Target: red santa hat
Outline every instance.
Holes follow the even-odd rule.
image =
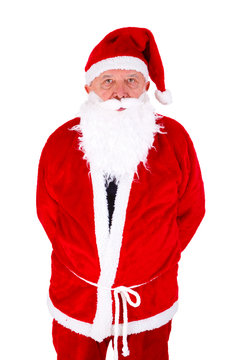
[[[149,75],[152,81],[156,84],[157,89],[154,94],[160,103],[167,104],[171,103],[171,92],[165,88],[164,73],[163,65],[161,59],[153,34],[148,29],[132,27],[127,27],[125,28],[121,28],[111,32],[94,48],[90,55],[85,68],[86,76],[86,84],[89,85],[98,76],[105,71],[113,69],[135,70],[142,73],[147,81]]]

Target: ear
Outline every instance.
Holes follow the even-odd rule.
[[[90,86],[86,85],[84,87],[87,93],[89,94],[90,92]]]
[[[150,81],[148,81],[145,86],[145,90],[148,91],[150,86]]]

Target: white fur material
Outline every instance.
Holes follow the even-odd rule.
[[[155,92],[155,96],[158,101],[164,105],[166,105],[172,103],[172,96],[170,91],[168,90],[166,90],[162,92],[160,90],[156,90]]]
[[[118,69],[125,70],[134,70],[142,73],[146,81],[148,80],[148,68],[147,66],[143,61],[136,57],[130,56],[119,56],[115,57],[102,60],[92,65],[85,75],[86,75],[86,85],[90,85],[92,81],[102,73],[108,70]]]
[[[168,309],[158,314],[151,317],[147,318],[141,320],[128,322],[128,335],[133,334],[139,333],[144,331],[151,330],[158,328],[164,325],[170,321],[173,317],[177,311],[178,307],[178,300]],[[84,336],[92,337],[92,324],[78,320],[68,316],[56,308],[48,295],[47,302],[50,313],[55,320],[60,324],[65,327],[79,334],[86,335]],[[114,323],[109,330],[107,336],[111,336],[114,335]],[[119,335],[122,336],[123,330],[123,324],[119,324]],[[97,341],[97,339],[93,339]]]
[[[91,167],[91,175],[93,190],[93,199],[94,211],[95,231],[97,246],[100,265],[101,269],[103,265],[103,259],[105,251],[109,236],[108,219],[107,192],[106,194],[104,179],[101,172],[95,170],[92,164]]]

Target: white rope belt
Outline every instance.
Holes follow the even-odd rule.
[[[114,295],[115,305],[115,315],[114,319],[115,324],[114,329],[114,360],[118,360],[118,348],[119,326],[120,311],[119,294],[120,294],[122,299],[123,307],[123,323],[122,334],[123,338],[122,355],[125,357],[130,354],[127,341],[127,331],[128,319],[127,302],[130,306],[137,307],[140,305],[141,301],[140,295],[136,291],[132,289],[148,283],[153,280],[159,276],[157,276],[150,280],[144,283],[138,285],[134,285],[129,287],[123,286],[119,286],[114,288],[110,288],[102,286],[100,286],[96,283],[87,280],[81,277],[69,269],[76,276],[86,282],[94,286],[104,288],[113,291]],[[129,294],[134,295],[136,300],[134,303],[130,298]]]
[[[118,341],[119,321],[120,311],[119,298],[118,294],[120,294],[122,298],[123,306],[123,330],[122,332],[123,340],[122,355],[125,357],[129,355],[130,354],[127,341],[127,326],[128,322],[127,307],[127,303],[132,306],[134,307],[138,307],[139,306],[141,301],[140,296],[137,292],[128,287],[122,286],[121,286],[111,289],[114,293],[115,305],[115,316],[114,339],[114,356],[116,360],[118,359],[118,354],[117,347]],[[137,302],[133,302],[130,298],[129,293],[130,293],[135,296]]]

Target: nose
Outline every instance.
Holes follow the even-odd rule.
[[[129,97],[129,95],[125,86],[125,84],[119,83],[117,83],[114,88],[113,90],[112,97],[113,98],[114,98],[118,100],[122,100],[120,99],[125,98]]]

